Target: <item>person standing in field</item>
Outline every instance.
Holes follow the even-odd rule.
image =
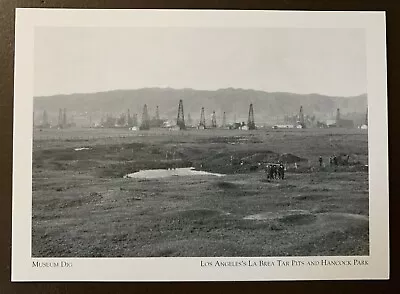
[[[321,155],[319,158],[319,164],[321,168],[322,166],[323,160]]]
[[[338,166],[338,160],[336,156],[337,155],[334,155],[333,160],[335,166]]]
[[[274,177],[274,166],[272,163],[270,166],[269,175],[270,173],[270,178],[273,179]]]
[[[270,172],[271,168],[269,164],[268,163],[265,167],[265,172],[267,176],[267,179],[271,179],[271,176]]]
[[[284,178],[284,166],[281,162],[279,166],[279,171],[280,177],[283,181]]]

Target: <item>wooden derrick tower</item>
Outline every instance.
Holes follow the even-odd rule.
[[[143,108],[142,119],[142,121],[139,129],[142,130],[149,130],[150,128],[150,118],[148,112],[148,111],[146,103]]]
[[[212,128],[216,128],[217,126],[216,118],[216,114],[214,110],[212,114],[211,124]]]
[[[67,127],[67,117],[66,108],[64,108],[63,112],[63,116],[62,123],[64,128]]]
[[[63,128],[63,117],[62,110],[60,107],[58,117],[58,128]]]
[[[199,125],[199,129],[204,129],[206,128],[205,117],[204,111],[204,107],[202,107],[201,110],[200,120]]]
[[[158,122],[160,121],[159,108],[157,105],[156,108],[155,120]]]
[[[336,125],[339,126],[340,124],[341,117],[340,113],[340,109],[338,108],[337,107],[336,118]]]
[[[190,113],[188,113],[187,120],[189,126],[192,126],[192,122],[193,124]]]
[[[299,124],[304,128],[305,126],[304,119],[303,106],[300,106],[299,117]]]
[[[47,112],[46,110],[43,111],[42,122],[42,127],[49,127],[49,124]]]
[[[177,126],[181,129],[179,130],[184,130],[186,129],[184,117],[183,103],[182,98],[179,102],[178,109],[177,122]]]
[[[223,112],[222,127],[225,128],[226,126],[226,112]]]
[[[250,104],[249,108],[248,121],[248,129],[250,130],[254,130],[255,128],[254,113],[253,108],[253,104]]]

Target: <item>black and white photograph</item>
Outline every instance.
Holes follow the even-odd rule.
[[[356,259],[371,255],[371,166],[370,99],[368,69],[367,29],[359,26],[282,26],[278,27],[170,25],[166,26],[62,25],[39,25],[32,28],[31,111],[28,115],[31,132],[31,183],[30,248],[33,268],[72,266],[67,258],[199,258],[198,266],[238,267],[251,266],[251,261],[240,257],[275,258],[269,265],[304,265],[305,261],[277,261],[277,258],[313,257],[318,266],[347,265],[334,257],[350,258],[352,265],[368,265],[367,261]],[[41,262],[41,257],[59,261]]]

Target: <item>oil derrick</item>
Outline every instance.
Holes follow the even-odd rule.
[[[337,108],[336,119],[336,127],[340,127],[340,121],[341,119],[340,114],[340,110],[341,109]]]
[[[122,127],[126,125],[126,115],[125,113],[121,113],[119,117],[118,119],[117,117],[117,125],[120,127]]]
[[[253,130],[255,129],[254,114],[253,108],[253,104],[250,104],[249,108],[248,123],[248,128],[249,130]]]
[[[42,127],[49,127],[48,117],[47,112],[45,109],[43,112],[42,123]]]
[[[300,106],[299,116],[299,120],[298,123],[303,127],[305,126],[304,121],[304,119],[303,106]]]
[[[179,101],[178,109],[177,122],[177,126],[182,130],[186,129],[184,117],[183,103],[182,99],[180,100]]]
[[[159,108],[157,105],[156,108],[155,119],[158,123],[160,120],[159,112]]]
[[[155,114],[151,120],[150,123],[150,127],[160,127],[162,124],[162,120],[161,122],[159,112],[159,108],[160,107],[156,106],[156,110]]]
[[[206,128],[205,117],[204,111],[204,107],[202,107],[201,110],[200,120],[198,128],[200,129],[204,129]]]
[[[63,121],[63,117],[62,110],[60,107],[58,117],[58,128],[63,128],[63,123],[62,123]]]
[[[126,126],[131,127],[132,127],[133,123],[133,121],[130,113],[130,109],[127,110],[127,115]]]
[[[66,108],[64,108],[63,116],[62,123],[63,127],[66,127],[67,125],[67,119]]]
[[[226,112],[223,112],[222,127],[225,128],[226,126]]]
[[[140,126],[140,130],[149,130],[150,128],[150,120],[147,108],[147,107],[146,103],[143,108],[142,119],[141,125]]]
[[[215,111],[213,111],[212,116],[211,124],[212,128],[216,128],[217,126],[216,120],[216,116]]]
[[[138,120],[137,115],[135,112],[133,115],[132,122],[133,127],[134,126],[138,126]]]
[[[187,120],[189,126],[192,126],[192,121],[190,113],[188,113]]]

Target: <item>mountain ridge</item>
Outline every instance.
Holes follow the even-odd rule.
[[[59,108],[66,108],[69,113],[75,114],[90,113],[95,121],[106,113],[116,115],[129,109],[133,113],[137,113],[141,116],[143,105],[147,104],[152,117],[157,106],[159,106],[160,116],[170,119],[176,118],[179,100],[183,100],[185,115],[190,113],[193,119],[197,119],[200,115],[201,106],[205,108],[207,117],[209,117],[214,109],[221,119],[222,113],[226,112],[227,118],[235,116],[239,120],[247,120],[249,104],[253,102],[255,119],[263,122],[276,121],[278,117],[297,114],[301,105],[305,114],[314,115],[318,118],[323,119],[331,118],[336,114],[336,109],[340,107],[342,115],[351,114],[365,114],[367,106],[367,93],[354,96],[329,96],[316,93],[304,94],[299,94],[288,92],[268,92],[260,90],[236,88],[223,88],[216,90],[198,90],[190,88],[175,89],[171,88],[150,87],[135,89],[121,89],[89,93],[60,94],[48,96],[34,96],[34,111],[47,111],[50,117],[58,114]]]

